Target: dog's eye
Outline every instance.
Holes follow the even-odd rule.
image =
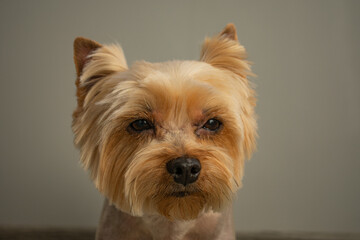
[[[205,130],[215,131],[219,129],[221,125],[221,122],[218,120],[213,118],[211,119],[210,119],[206,122],[202,128],[207,129]]]
[[[140,132],[146,130],[151,129],[153,128],[149,121],[144,119],[140,119],[138,120],[137,120],[131,123],[130,126],[134,131]]]

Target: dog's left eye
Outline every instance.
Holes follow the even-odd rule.
[[[143,119],[139,119],[135,121],[130,124],[130,127],[135,131],[140,132],[146,130],[151,129],[153,128],[151,124],[148,120]]]
[[[213,118],[211,119],[210,119],[206,122],[202,128],[207,129],[205,130],[215,131],[219,129],[221,125],[221,122],[218,120]]]

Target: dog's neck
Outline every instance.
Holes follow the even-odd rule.
[[[234,240],[235,238],[232,221],[231,208],[221,213],[215,213],[211,212],[202,214],[197,219],[189,221],[170,221],[163,217],[159,216],[155,216],[135,217],[120,211],[111,205],[110,206],[106,199],[104,206],[96,236],[96,240],[112,240],[129,239],[133,240],[137,239],[146,240],[179,240],[204,239],[213,240],[217,239],[228,240]]]

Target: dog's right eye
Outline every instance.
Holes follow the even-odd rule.
[[[130,124],[131,129],[137,132],[142,132],[140,131],[148,130],[153,128],[151,124],[148,120],[143,119],[139,119],[135,121]]]
[[[211,119],[210,119],[206,122],[202,128],[203,128],[210,131],[214,131],[218,130],[221,126],[221,122],[218,120],[213,118]]]

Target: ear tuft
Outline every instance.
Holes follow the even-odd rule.
[[[237,41],[238,39],[236,31],[236,28],[234,24],[232,23],[228,23],[221,33],[219,35],[222,37],[232,40]]]
[[[127,63],[121,46],[117,44],[106,45],[102,45],[94,41],[81,37],[77,37],[74,42],[74,58],[77,74],[76,84],[77,90],[78,107],[75,111],[73,115],[75,119],[82,112],[85,98],[88,96],[88,102],[99,92],[102,87],[100,85],[96,88],[93,87],[107,77],[117,72],[121,72],[127,70]],[[87,94],[92,90],[93,94]]]
[[[228,70],[240,76],[245,80],[248,75],[253,75],[251,71],[250,64],[247,60],[247,55],[244,46],[240,45],[237,40],[237,36],[236,31],[234,24],[230,23],[223,29],[223,31],[211,38],[206,38],[203,44],[201,54],[201,61],[206,62],[217,68],[221,69]]]
[[[85,38],[81,37],[77,37],[74,41],[74,60],[78,78],[81,75],[84,67],[89,60],[88,56],[93,52],[99,48],[103,46],[102,45],[92,40]]]

